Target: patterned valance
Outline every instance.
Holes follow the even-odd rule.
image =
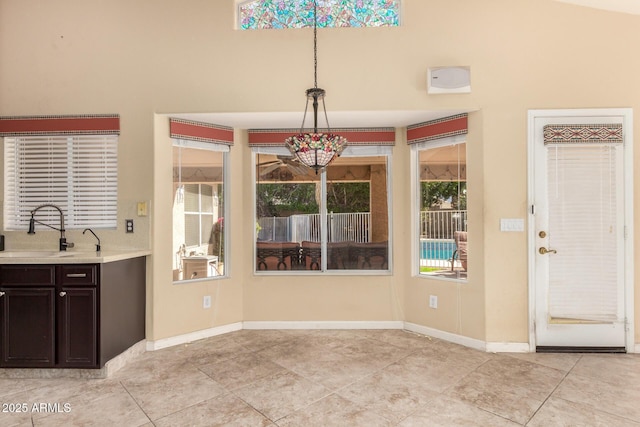
[[[181,119],[170,118],[170,138],[179,139],[233,145],[234,140],[233,135],[233,128],[214,124]]]
[[[331,132],[347,138],[348,145],[357,146],[375,145],[376,146],[390,146],[395,145],[395,128],[357,128],[335,129],[331,128]],[[285,139],[300,132],[299,128],[297,129],[250,129],[248,132],[249,145],[255,147],[280,146],[284,146]],[[325,132],[327,131],[319,128],[318,132]],[[308,129],[304,129],[303,132],[312,132]]]
[[[0,117],[0,136],[25,136],[48,135],[98,135],[102,134],[117,135],[120,133],[120,122],[119,115],[115,114],[108,115],[62,115],[40,116],[16,116]]]
[[[407,127],[407,144],[414,144],[447,137],[464,134],[468,134],[468,114],[466,113],[429,121],[412,125]]]
[[[593,124],[575,125],[577,124],[565,125],[561,124],[559,125],[545,125],[543,129],[544,144],[571,144],[579,143],[583,144],[588,143],[623,143],[623,133],[622,124]]]

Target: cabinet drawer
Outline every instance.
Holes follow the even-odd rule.
[[[2,265],[0,268],[0,284],[7,286],[30,286],[37,285],[39,286],[46,285],[55,286],[55,266],[51,265]]]
[[[70,264],[66,265],[58,265],[59,273],[59,282],[61,285],[70,286],[77,285],[82,286],[93,285],[97,285],[98,269],[98,265],[74,264]]]

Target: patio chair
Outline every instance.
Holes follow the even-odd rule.
[[[300,248],[299,244],[295,242],[266,242],[260,241],[256,243],[256,264],[258,270],[289,270],[297,268],[299,262]]]
[[[301,262],[304,268],[311,270],[320,270],[321,266],[321,245],[319,242],[307,241],[302,241],[301,246],[302,253],[301,254]]]
[[[354,264],[351,254],[351,246],[356,242],[350,241],[340,241],[338,242],[329,242],[327,245],[327,253],[328,259],[327,268],[331,270],[344,269],[350,269],[354,268]]]
[[[451,262],[451,271],[453,271],[455,263],[456,256],[461,263],[463,270],[467,271],[467,231],[455,231],[454,234],[454,240],[456,247],[452,255]]]
[[[351,247],[351,251],[350,255],[356,263],[355,268],[359,270],[367,269],[371,270],[383,270],[388,268],[388,244],[387,240],[382,242],[354,243]]]

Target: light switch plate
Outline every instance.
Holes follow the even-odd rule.
[[[137,215],[141,217],[144,217],[148,215],[147,205],[147,201],[137,202]]]
[[[500,220],[500,231],[507,232],[524,232],[524,219],[516,218],[514,219],[504,218]]]

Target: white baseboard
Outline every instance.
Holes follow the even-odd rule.
[[[147,350],[152,351],[187,343],[214,336],[236,331],[243,329],[242,321],[230,324],[203,330],[197,331],[172,337],[162,339],[154,341],[147,341]]]
[[[527,353],[531,352],[531,349],[529,343],[503,342],[486,342],[486,351],[494,353]]]
[[[198,331],[158,340],[146,342],[146,350],[151,351],[187,343],[210,337],[244,329],[251,330],[283,329],[298,330],[349,330],[376,329],[405,330],[436,338],[475,349],[488,352],[506,352],[519,353],[530,352],[529,343],[515,343],[487,342],[444,331],[439,330],[409,322],[397,321],[245,321]],[[636,353],[640,352],[640,343],[634,347]]]
[[[487,345],[485,341],[475,339],[447,332],[408,322],[404,322],[404,329],[413,332],[433,337],[457,344],[483,351],[487,351]]]
[[[403,329],[405,323],[401,321],[245,321],[243,324],[243,329],[261,330],[262,329],[296,329],[300,330],[335,329]]]

